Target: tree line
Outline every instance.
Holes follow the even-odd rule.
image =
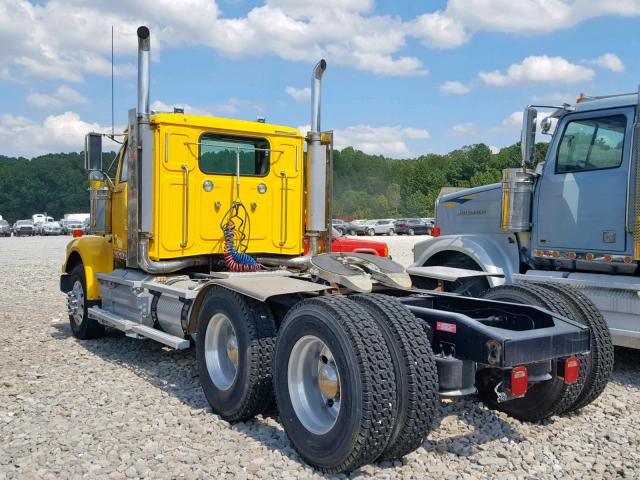
[[[333,215],[344,219],[369,218],[433,217],[435,201],[443,186],[466,188],[500,182],[503,168],[517,167],[521,165],[520,143],[502,149],[494,155],[486,144],[477,144],[463,147],[444,154],[427,154],[411,160],[390,159],[380,155],[369,155],[349,147],[334,153]],[[537,161],[543,161],[549,144],[540,142],[536,149]]]
[[[433,215],[434,201],[443,186],[472,187],[500,181],[502,168],[520,166],[520,145],[516,144],[503,149],[494,155],[484,143],[458,148],[446,154],[427,154],[414,159],[392,159],[379,155],[369,155],[350,147],[334,152],[333,205],[333,216],[344,218],[396,218],[405,216],[428,217]],[[61,218],[66,213],[89,212],[88,182],[81,153],[60,153],[44,155],[30,159],[0,156],[0,215],[11,222],[45,212],[55,218]],[[539,144],[537,150],[538,159],[544,158],[548,144]],[[104,154],[103,165],[110,165],[114,155],[113,151]]]

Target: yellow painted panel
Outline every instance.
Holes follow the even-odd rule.
[[[220,225],[225,214],[236,200],[242,202],[248,213],[250,224],[249,253],[265,253],[299,255],[303,250],[303,139],[295,129],[253,122],[174,114],[159,114],[152,117],[156,130],[156,164],[154,184],[158,191],[154,196],[155,225],[151,245],[151,255],[154,260],[196,255],[219,254],[223,252],[223,233]],[[239,198],[237,192],[235,175],[206,174],[200,170],[198,159],[200,136],[205,133],[214,133],[266,139],[271,149],[269,173],[264,176],[241,176]],[[182,249],[184,213],[184,173],[180,166],[184,164],[189,166],[188,201],[188,245]],[[208,192],[203,188],[206,181],[213,182],[213,189]],[[284,189],[285,182],[282,171],[289,177],[288,189]],[[267,193],[259,193],[259,184],[267,186]],[[288,194],[288,202],[283,201],[285,190]]]
[[[72,239],[67,245],[66,250],[66,259],[63,267],[63,271],[67,271],[67,262],[70,256],[74,253],[79,254],[85,270],[87,293],[87,300],[99,300],[99,282],[95,276],[96,273],[109,273],[113,271],[114,260],[111,240],[111,236],[97,236],[90,235]]]

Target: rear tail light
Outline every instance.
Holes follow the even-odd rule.
[[[83,236],[83,232],[82,229],[75,229],[72,231],[72,235],[74,238],[81,237]]]
[[[576,357],[570,357],[565,360],[564,365],[564,380],[565,384],[574,384],[577,380],[579,375],[580,365],[580,360]]]
[[[521,397],[525,395],[528,387],[528,372],[526,367],[517,367],[512,370],[511,375],[511,392],[514,397]]]
[[[438,237],[441,235],[441,231],[439,227],[433,227],[431,231],[432,236],[434,237]]]

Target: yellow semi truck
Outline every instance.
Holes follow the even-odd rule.
[[[90,181],[90,234],[70,241],[59,286],[67,296],[71,330],[79,340],[100,337],[106,328],[115,328],[134,338],[151,339],[180,350],[195,345],[200,382],[213,411],[228,421],[242,421],[276,410],[294,447],[305,461],[327,473],[344,472],[377,460],[399,458],[419,447],[436,423],[438,397],[456,398],[477,394],[489,405],[522,419],[535,421],[579,409],[592,387],[585,379],[589,369],[599,368],[589,350],[599,319],[589,317],[589,310],[571,311],[572,292],[524,286],[528,305],[415,289],[405,269],[388,258],[359,253],[330,253],[332,134],[320,130],[320,92],[326,61],[319,61],[312,73],[311,131],[304,137],[294,128],[257,122],[188,115],[181,111],[158,113],[149,112],[149,29],[138,28],[138,106],[130,110],[115,177],[110,179],[102,168],[102,134],[91,133],[86,136],[85,159]],[[476,271],[426,267],[412,270],[412,275],[441,279],[449,275],[485,275]],[[508,287],[499,287],[488,292],[494,296]]]

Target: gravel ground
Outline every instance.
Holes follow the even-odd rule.
[[[68,237],[37,238],[0,238],[0,371],[0,478],[234,478],[322,478],[319,474],[300,461],[279,425],[272,418],[231,425],[221,420],[210,411],[198,383],[194,351],[173,351],[151,341],[132,340],[114,332],[104,339],[78,342],[70,334],[63,295],[58,292],[58,275]],[[616,364],[613,379],[602,396],[579,415],[553,419],[545,425],[525,424],[492,411],[472,401],[442,403],[442,422],[421,448],[400,462],[366,466],[350,477],[403,478],[640,478],[640,351],[616,349]],[[413,237],[385,238],[409,252]],[[392,255],[402,261],[405,257],[393,247]]]

